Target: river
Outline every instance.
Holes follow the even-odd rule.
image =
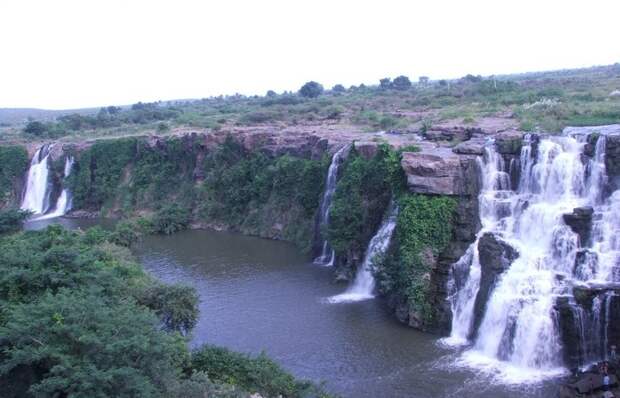
[[[316,265],[288,243],[245,236],[231,233],[199,230],[182,232],[169,236],[146,236],[134,249],[135,255],[148,272],[166,282],[176,282],[193,286],[200,295],[200,319],[193,333],[191,345],[196,346],[206,343],[224,346],[237,351],[257,354],[263,351],[296,376],[326,383],[327,389],[346,397],[463,397],[514,398],[555,396],[555,387],[552,382],[528,386],[520,385],[509,386],[493,382],[493,375],[476,372],[457,366],[458,351],[438,345],[436,336],[415,331],[398,323],[388,311],[382,299],[375,299],[351,303],[329,304],[326,299],[345,290],[345,286],[332,283],[331,268]],[[36,229],[51,223],[60,223],[70,228],[84,228],[101,222],[97,220],[60,219],[32,222],[27,228]]]

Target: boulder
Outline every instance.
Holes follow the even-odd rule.
[[[433,126],[432,128],[421,133],[424,138],[430,141],[466,141],[472,138],[475,133],[482,134],[481,130],[476,128],[460,126]]]
[[[579,236],[581,247],[588,246],[590,242],[592,227],[592,217],[594,212],[592,207],[577,207],[579,208],[574,208],[572,213],[566,214],[563,215],[563,220],[571,229],[574,232]]]
[[[482,236],[478,242],[479,259],[481,270],[480,286],[475,300],[474,309],[474,318],[472,331],[474,339],[481,323],[485,312],[487,303],[500,275],[509,268],[513,261],[519,257],[519,253],[511,246],[505,242],[497,238],[493,233],[487,232]]]
[[[374,142],[362,141],[355,141],[354,145],[355,149],[359,155],[366,159],[371,159],[377,154],[378,148],[378,143]]]
[[[436,148],[432,151],[418,152],[404,152],[401,163],[407,177],[407,185],[410,191],[414,193],[457,196],[471,194],[471,182],[477,179],[474,163],[474,158],[457,155],[447,148]]]
[[[472,139],[472,140],[465,141],[459,144],[453,148],[453,152],[458,154],[471,155],[476,155],[480,156],[483,155],[484,149],[484,142],[481,140],[476,140]]]
[[[495,136],[495,143],[498,153],[502,154],[519,155],[523,144],[523,138],[524,134],[522,132],[514,131],[507,131],[499,134]]]

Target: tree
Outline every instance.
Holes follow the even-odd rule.
[[[309,98],[315,98],[322,94],[324,90],[322,85],[314,81],[309,81],[303,85],[299,91],[299,94],[304,97]]]
[[[406,90],[410,88],[411,88],[412,84],[408,77],[403,75],[402,75],[395,78],[392,84],[393,88],[399,90]]]
[[[126,299],[108,297],[100,291],[84,291],[64,289],[55,294],[47,293],[39,300],[12,305],[5,315],[8,321],[0,327],[4,348],[0,377],[6,380],[13,380],[10,385],[15,390],[22,390],[15,396],[31,396],[24,394],[26,389],[35,396],[118,397],[122,396],[143,397],[160,396],[176,377],[180,360],[187,357],[187,352],[179,335],[169,334],[156,328],[157,320],[153,313]]]
[[[429,82],[429,77],[425,76],[420,76],[419,79],[419,84],[422,85],[427,85]]]
[[[27,134],[37,136],[42,136],[47,131],[47,127],[44,123],[37,121],[29,121],[23,131]]]
[[[277,96],[277,93],[276,92],[272,90],[268,90],[266,94],[266,97],[272,98]]]
[[[380,79],[380,88],[384,89],[388,89],[392,88],[392,84],[391,79],[386,77],[387,78]]]
[[[332,87],[332,91],[335,93],[342,93],[346,91],[345,87],[341,84],[337,84]]]
[[[29,217],[31,213],[27,211],[15,209],[10,209],[6,210],[0,210],[0,233],[13,232],[19,230],[21,227],[23,222]]]

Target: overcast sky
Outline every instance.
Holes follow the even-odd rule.
[[[38,107],[56,109],[97,106],[169,99],[198,98],[222,94],[263,94],[268,90],[297,90],[305,81],[315,80],[328,87],[340,82],[346,86],[362,83],[375,84],[383,77],[404,74],[413,79],[425,74],[434,79],[459,77],[469,73],[485,75],[591,66],[620,62],[620,0],[495,0],[323,1],[221,0],[217,1],[59,0],[0,0],[0,107]]]

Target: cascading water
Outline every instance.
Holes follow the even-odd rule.
[[[589,159],[583,154],[588,136],[580,130],[569,130],[564,135],[537,140],[526,136],[519,158],[508,161],[496,152],[493,145],[488,145],[480,164],[483,184],[479,199],[482,228],[477,239],[453,267],[450,285],[453,319],[451,336],[443,341],[453,345],[471,345],[461,356],[461,363],[479,368],[491,369],[506,381],[525,382],[557,374],[563,371],[561,338],[554,306],[558,297],[572,298],[573,286],[617,282],[616,267],[620,251],[620,190],[610,195],[605,193],[606,180],[604,156],[606,139],[604,134],[598,137],[593,157]],[[481,269],[478,244],[481,236],[489,232],[518,252],[518,257],[500,274],[492,288],[481,314],[475,314],[475,301],[480,291]],[[592,209],[594,219],[591,236],[592,245],[587,250],[586,260],[576,267],[576,258],[589,244],[565,222],[564,215],[571,214],[575,208]],[[594,303],[593,316],[607,319],[592,319],[592,326],[601,326],[600,339],[607,340],[604,324],[609,322],[609,305],[597,298]],[[585,334],[591,332],[582,309],[576,309],[575,318],[579,326],[580,339],[587,340]],[[511,174],[519,172],[518,187],[511,187]],[[481,317],[479,322],[474,322],[475,317]]]
[[[314,261],[315,264],[330,266],[333,265],[335,254],[328,241],[324,236],[325,235],[325,231],[329,223],[329,212],[332,200],[332,198],[336,188],[338,171],[339,167],[347,156],[351,148],[351,145],[345,145],[334,154],[330,165],[328,171],[325,184],[325,190],[321,201],[320,208],[319,235],[322,236],[321,253]]]
[[[71,210],[72,206],[72,199],[71,192],[67,188],[63,188],[56,202],[54,210],[44,215],[36,218],[39,220],[52,218],[59,217],[64,215]],[[72,156],[67,156],[65,160],[64,173],[64,180],[66,180],[69,176],[72,170],[74,159]]]
[[[50,191],[48,187],[49,161],[50,151],[53,145],[46,144],[37,150],[34,155],[28,172],[25,191],[21,206],[21,210],[28,210],[37,215],[43,215],[49,208],[49,199]]]
[[[350,302],[370,299],[374,297],[373,293],[375,285],[375,281],[372,272],[373,261],[377,255],[384,254],[389,245],[397,221],[398,209],[394,203],[391,203],[389,208],[387,217],[369,243],[363,262],[359,267],[353,284],[343,293],[329,298],[328,302],[333,303]]]
[[[26,186],[23,199],[21,206],[21,210],[28,210],[32,212],[34,217],[31,220],[39,220],[52,218],[61,216],[71,209],[72,205],[72,200],[70,191],[65,187],[56,200],[54,205],[50,199],[53,190],[49,175],[49,157],[53,144],[45,144],[36,151],[31,162],[27,177]],[[65,160],[64,173],[64,181],[70,175],[74,161],[73,157],[67,156]]]

